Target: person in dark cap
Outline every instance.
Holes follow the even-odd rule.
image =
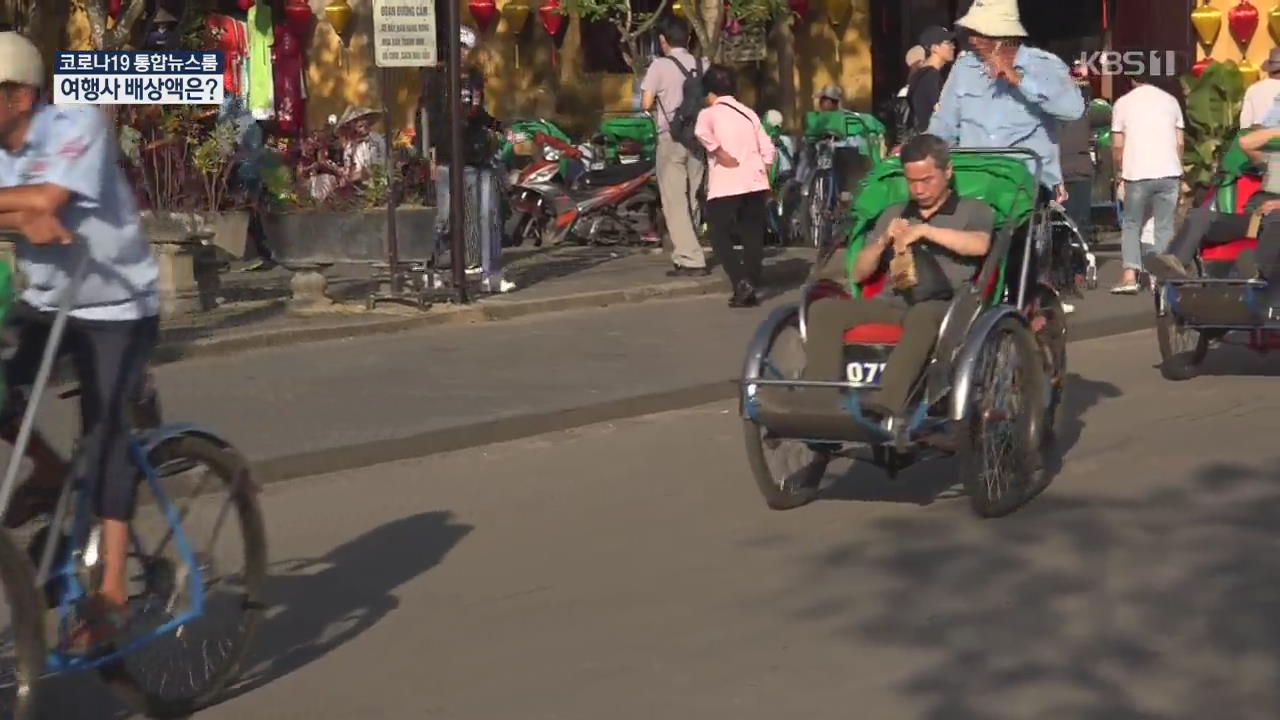
[[[927,56],[924,63],[912,78],[908,92],[916,132],[926,132],[941,95],[944,81],[943,70],[956,59],[955,33],[941,26],[930,26],[920,34],[920,45],[925,51]]]

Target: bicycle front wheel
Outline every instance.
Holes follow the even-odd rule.
[[[128,704],[151,717],[184,717],[216,701],[229,683],[235,679],[262,613],[261,589],[266,567],[265,531],[257,494],[244,459],[233,450],[204,437],[188,435],[163,440],[148,453],[147,462],[155,472],[155,480],[161,490],[141,499],[131,527],[129,567],[131,620],[128,640],[139,643],[134,650],[101,669],[102,676]],[[203,592],[202,607],[195,607],[192,577],[194,573]]]
[[[37,686],[45,663],[44,620],[45,609],[42,596],[36,591],[34,571],[27,556],[19,549],[8,533],[0,530],[0,580],[3,584],[4,607],[0,609],[0,720],[29,720],[35,717]]]

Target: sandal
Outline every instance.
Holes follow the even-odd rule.
[[[99,594],[94,594],[81,601],[77,607],[78,622],[69,635],[65,650],[67,654],[81,657],[97,655],[110,651],[116,640],[122,636],[127,629],[132,616],[127,606],[117,604],[108,600]]]

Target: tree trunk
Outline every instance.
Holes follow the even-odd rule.
[[[720,47],[720,40],[724,23],[724,7],[720,0],[698,0],[690,3],[687,13],[688,18],[701,47],[702,54],[714,62],[719,61]]]
[[[91,42],[95,50],[119,50],[128,42],[134,26],[141,17],[147,0],[129,0],[118,17],[114,27],[108,29],[108,17],[105,3],[101,0],[78,0],[89,21]]]
[[[789,15],[778,18],[775,22],[773,30],[773,38],[771,44],[776,54],[779,79],[780,109],[784,115],[784,121],[788,126],[797,127],[800,115],[795,78],[795,38],[793,26],[794,17]]]

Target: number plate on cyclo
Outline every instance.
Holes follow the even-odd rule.
[[[886,363],[882,362],[852,362],[847,364],[846,371],[847,380],[851,383],[879,387]]]
[[[867,387],[880,387],[890,348],[881,346],[865,345],[850,345],[845,348],[844,357],[846,372],[846,378],[848,382]]]

